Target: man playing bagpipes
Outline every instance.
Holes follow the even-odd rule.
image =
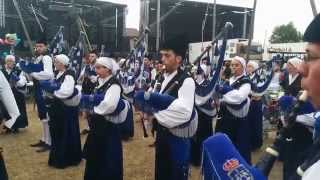
[[[156,140],[155,169],[155,180],[187,180],[189,175],[190,143],[191,138],[196,132],[198,121],[194,105],[195,83],[193,79],[180,69],[187,47],[187,43],[184,36],[179,36],[169,40],[163,44],[160,51],[161,55],[161,59],[165,68],[164,75],[164,79],[159,93],[152,93],[143,91],[139,91],[135,96],[135,105],[142,111],[153,115],[158,124]]]
[[[20,115],[20,113],[13,94],[11,90],[10,85],[6,79],[2,72],[0,72],[0,100],[4,107],[8,113],[10,117],[11,118],[6,121],[2,122],[3,121],[3,117],[0,117],[0,132],[3,128],[3,126],[7,128],[11,128],[14,124],[16,120]],[[9,178],[8,177],[4,161],[2,154],[2,149],[0,146],[0,179],[2,180],[6,180]]]
[[[283,159],[283,179],[287,180],[294,174],[297,168],[303,161],[308,153],[308,150],[311,146],[313,142],[312,138],[312,134],[307,127],[299,123],[295,123],[292,128],[292,132],[285,141],[285,145],[283,146],[283,150],[280,154],[281,159]],[[299,66],[303,63],[303,60],[295,57],[288,60],[286,69],[287,67],[288,74],[285,79],[281,84],[283,87],[285,92],[285,96],[284,96],[279,99],[280,109],[283,115],[292,111],[291,106],[292,99],[298,96],[299,92],[302,90],[301,83],[302,76],[298,70]],[[315,111],[310,104],[311,107],[307,108],[306,111],[300,112],[299,115],[311,113]],[[285,121],[284,123],[285,118],[281,118],[281,126],[286,126]]]
[[[31,76],[34,84],[35,92],[34,96],[37,106],[38,116],[42,124],[42,136],[39,142],[29,145],[32,147],[42,147],[36,152],[44,152],[49,150],[51,145],[51,140],[49,128],[49,119],[45,102],[43,95],[43,92],[39,84],[39,80],[49,80],[54,78],[53,67],[53,62],[51,57],[47,53],[47,43],[45,37],[43,37],[37,41],[35,46],[35,50],[36,58],[34,62],[20,61],[19,65],[22,70],[23,71]]]
[[[314,117],[315,121],[314,139],[313,148],[315,149],[313,152],[309,153],[307,158],[305,159],[303,164],[299,166],[298,171],[299,175],[302,175],[302,180],[309,180],[318,179],[320,174],[319,175],[320,169],[320,160],[319,156],[320,148],[319,144],[320,122],[319,110],[320,108],[320,70],[319,72],[320,64],[320,47],[319,45],[320,41],[320,37],[319,33],[320,29],[320,15],[317,15],[307,28],[303,39],[308,43],[306,48],[307,56],[304,63],[303,63],[298,67],[298,71],[302,76],[301,85],[303,89],[307,91],[311,101],[314,107],[317,111]],[[302,171],[299,174],[299,169]]]

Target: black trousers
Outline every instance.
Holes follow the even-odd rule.
[[[212,117],[207,115],[199,110],[198,111],[198,127],[196,133],[196,134],[191,140],[191,163],[195,166],[200,166],[201,162],[202,146],[203,141],[207,139],[209,137],[213,135],[212,121]]]

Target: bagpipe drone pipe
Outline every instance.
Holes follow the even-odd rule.
[[[253,72],[254,76],[252,80],[251,78],[251,89],[254,94],[262,94],[266,91],[270,84],[273,78],[274,74],[273,69],[273,65],[274,59],[272,59],[267,62],[262,64],[259,68],[254,71]]]
[[[286,117],[287,121],[287,125],[283,127],[280,131],[273,144],[265,149],[265,153],[258,161],[255,166],[250,166],[241,156],[234,146],[229,138],[225,134],[219,133],[207,139],[203,144],[203,159],[202,172],[205,180],[218,179],[231,179],[262,180],[267,179],[270,173],[273,166],[279,155],[279,153],[282,149],[287,138],[291,132],[293,126],[296,122],[296,118],[299,113],[301,108],[306,105],[307,97],[307,93],[305,90],[299,97],[293,106],[292,110]],[[318,152],[316,156],[307,161],[298,168],[298,171],[303,172],[315,162],[320,159],[320,153]],[[319,147],[319,144],[316,145]]]
[[[143,75],[144,71],[144,65],[143,60],[145,52],[144,40],[146,36],[151,32],[148,28],[145,28],[144,32],[141,34],[135,45],[133,51],[132,49],[125,60],[120,66],[120,67],[123,71],[123,73],[118,76],[122,87],[123,89],[123,94],[125,98],[126,99],[130,102],[133,103],[134,96],[135,90],[139,89],[143,89],[144,85]],[[148,138],[148,134],[144,123],[144,115],[142,115],[141,120],[141,122],[143,130],[143,136]]]

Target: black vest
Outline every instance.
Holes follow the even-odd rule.
[[[72,70],[67,70],[58,78],[56,78],[56,80],[57,82],[61,84],[63,83],[66,76],[69,75],[73,77],[75,80],[75,72]],[[79,91],[75,88],[74,87],[74,91],[71,96],[66,99],[70,99],[74,97],[78,92]],[[56,71],[54,72],[55,76],[55,77],[58,77],[57,76],[59,72],[60,71]],[[75,87],[75,84],[74,85]]]
[[[232,84],[231,85],[232,88],[235,89],[239,89],[242,85],[247,83],[250,84],[251,84],[251,81],[249,77],[247,76],[242,76],[242,77],[238,79]]]
[[[162,94],[167,94],[176,98],[178,98],[178,91],[182,85],[185,79],[189,77],[190,77],[187,73],[179,69],[178,68],[178,73],[171,79],[162,92]]]
[[[57,82],[62,83],[63,83],[64,80],[67,75],[69,75],[73,77],[74,79],[75,77],[75,72],[71,70],[67,70],[58,78],[56,78],[56,80]],[[57,76],[59,72],[60,71],[56,71],[54,72],[55,76],[56,77],[58,77]]]
[[[95,88],[96,84],[92,82],[91,83],[90,77],[91,73],[92,75],[96,75],[95,71],[93,71],[90,69],[90,65],[86,65],[85,67],[84,80],[83,78],[82,89],[82,93],[85,94],[92,94]]]
[[[119,85],[119,86],[121,89],[120,95],[122,94],[122,90],[123,91],[121,86],[118,80],[113,76],[106,82],[105,83],[105,84],[100,87],[97,86],[94,91],[94,93],[102,94],[103,92],[103,94],[106,93],[106,92],[111,86],[115,84]]]
[[[8,73],[5,69],[4,67],[2,70],[1,68],[1,70],[9,83],[12,89],[12,90],[16,90],[16,87],[14,86],[14,82],[11,81],[11,74],[13,73],[17,75],[18,77],[22,71],[16,68],[12,69],[11,73],[9,75]],[[25,85],[26,86],[22,87],[20,88],[24,88],[27,86]]]

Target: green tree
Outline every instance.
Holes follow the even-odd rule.
[[[294,22],[290,22],[286,25],[282,25],[275,27],[272,34],[270,38],[270,43],[288,43],[301,42],[302,40],[302,35],[296,28],[293,23]]]

